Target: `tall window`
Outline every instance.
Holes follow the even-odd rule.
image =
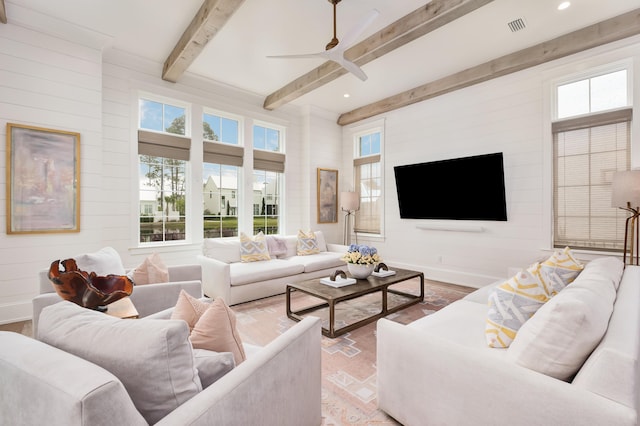
[[[381,155],[381,139],[382,135],[381,131],[374,131],[369,133],[358,135],[356,138],[356,155],[354,159],[355,184],[359,191],[360,203],[360,209],[356,212],[355,219],[355,233],[381,234],[382,201],[382,178]]]
[[[628,93],[628,69],[619,69],[611,72],[599,73],[574,81],[558,84],[555,92],[557,119],[552,125],[554,149],[554,247],[570,246],[576,248],[619,251],[623,249],[624,241],[625,212],[611,206],[611,185],[613,173],[630,169],[630,131],[632,115]]]
[[[213,238],[237,236],[239,227],[238,223],[239,207],[238,200],[240,168],[243,164],[244,149],[240,145],[239,119],[225,117],[219,114],[204,112],[203,117],[203,136],[205,140],[203,147],[204,151],[203,156],[203,232],[204,238]]]
[[[283,152],[283,131],[273,126],[255,124],[253,128],[253,146],[254,150],[253,179],[253,231],[255,235],[261,231],[266,234],[275,234],[279,232],[281,213],[281,193],[283,185],[285,160],[285,156]]]
[[[147,243],[182,240],[186,240],[186,168],[189,157],[190,139],[186,137],[188,133],[188,108],[182,105],[141,98],[139,102],[139,128],[138,135],[139,175],[139,242]]]

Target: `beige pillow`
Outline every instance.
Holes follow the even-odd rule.
[[[143,263],[134,269],[131,274],[131,278],[136,285],[141,285],[155,283],[165,283],[169,282],[169,273],[167,267],[157,253],[153,253],[144,260]]]
[[[191,332],[204,312],[210,307],[210,303],[205,302],[190,295],[185,290],[181,290],[177,302],[173,311],[172,311],[170,319],[178,319],[186,321],[189,326]]]
[[[298,234],[297,247],[297,255],[300,256],[315,254],[320,253],[319,245],[314,232],[310,231],[306,232],[299,230]]]
[[[246,359],[246,357],[241,338],[236,328],[236,318],[234,313],[226,304],[222,298],[218,298],[213,301],[209,307],[202,315],[197,322],[192,330],[190,339],[194,348],[199,349],[206,349],[218,352],[231,352],[234,356],[235,364],[238,365]]]
[[[249,262],[270,260],[270,256],[264,234],[261,230],[257,235],[252,238],[243,233],[240,234],[240,254],[241,262]]]

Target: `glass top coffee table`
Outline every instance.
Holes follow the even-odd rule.
[[[326,337],[334,338],[393,313],[418,303],[424,300],[424,274],[420,272],[395,268],[395,275],[384,277],[379,277],[372,275],[365,279],[358,279],[355,284],[337,288],[320,283],[320,279],[312,279],[293,284],[287,284],[286,289],[286,309],[288,317],[296,321],[302,320],[304,315],[327,307],[329,311],[328,328],[323,325],[322,332]],[[380,291],[381,297],[381,308],[379,312],[370,314],[364,318],[340,328],[336,328],[336,304],[357,298]],[[295,290],[314,297],[324,302],[297,310],[292,310],[291,301],[291,295]],[[409,293],[396,289],[390,289],[389,286],[419,277],[419,295]],[[392,307],[389,306],[389,293],[401,296],[405,301]]]

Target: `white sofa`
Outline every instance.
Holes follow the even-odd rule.
[[[326,277],[339,268],[345,266],[345,262],[340,259],[347,251],[347,246],[335,244],[327,244],[321,231],[315,231],[320,253],[301,256],[297,255],[297,235],[275,236],[285,241],[287,251],[276,256],[272,255],[270,260],[250,262],[240,262],[240,238],[205,239],[203,246],[203,254],[198,255],[198,261],[202,267],[202,282],[205,295],[212,298],[221,297],[230,305],[236,304],[284,293],[287,284],[309,279]]]
[[[94,426],[107,425],[219,425],[312,426],[321,424],[321,347],[320,319],[308,318],[296,324],[263,348],[245,345],[247,359],[233,369],[233,356],[226,352],[218,353],[190,347],[188,325],[185,321],[168,319],[178,296],[174,289],[184,289],[201,296],[202,292],[199,282],[196,289],[191,283],[173,283],[142,286],[147,297],[138,298],[135,303],[139,311],[163,310],[140,319],[118,319],[60,300],[55,293],[46,295],[40,302],[52,302],[41,308],[39,334],[47,343],[14,332],[0,332],[0,424],[65,426],[80,425]],[[128,365],[130,373],[123,376],[108,366]],[[213,369],[217,379],[206,387],[202,372],[210,378]],[[107,322],[106,327],[86,329],[96,322]],[[168,392],[170,400],[160,398],[157,394]],[[148,417],[150,410],[157,417],[151,422]],[[74,340],[73,351],[66,348]],[[91,361],[84,355],[85,351],[91,354]],[[180,392],[172,389],[181,384]],[[74,316],[64,316],[70,310]]]
[[[638,421],[638,360],[640,344],[640,266],[625,266],[616,257],[592,260],[574,281],[543,305],[520,329],[510,347],[505,349],[489,348],[485,338],[485,323],[487,316],[487,301],[493,285],[480,289],[434,313],[404,326],[382,318],[377,325],[378,406],[404,425],[616,425],[636,425]],[[553,369],[556,355],[559,359],[574,358],[578,371],[565,380],[552,377],[546,369]],[[519,339],[527,341],[526,351],[519,353],[523,346],[516,346]],[[583,345],[587,336],[594,340],[593,347]],[[592,332],[600,326],[604,335]],[[572,363],[567,362],[559,368],[564,368]]]

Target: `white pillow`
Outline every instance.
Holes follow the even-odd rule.
[[[203,244],[203,255],[226,263],[240,262],[240,243],[238,239],[223,240],[216,238],[205,238]]]
[[[588,263],[582,272],[575,280],[538,310],[536,314],[521,327],[507,352],[507,359],[532,370],[563,380],[568,380],[578,371],[589,355],[596,347],[606,332],[616,296],[614,281],[622,275],[623,263],[617,259],[609,258],[615,260],[595,261]]]
[[[100,276],[105,276],[110,274],[119,275],[125,275],[126,272],[121,260],[120,256],[114,248],[110,247],[105,247],[96,252],[79,255],[74,257],[77,265],[80,270],[88,272],[94,272]]]
[[[154,424],[202,390],[189,337],[189,329],[185,321],[157,319],[123,320],[95,311],[83,308],[71,302],[63,301],[43,309],[40,316],[37,339],[103,367],[120,379],[136,407],[149,424]]]

